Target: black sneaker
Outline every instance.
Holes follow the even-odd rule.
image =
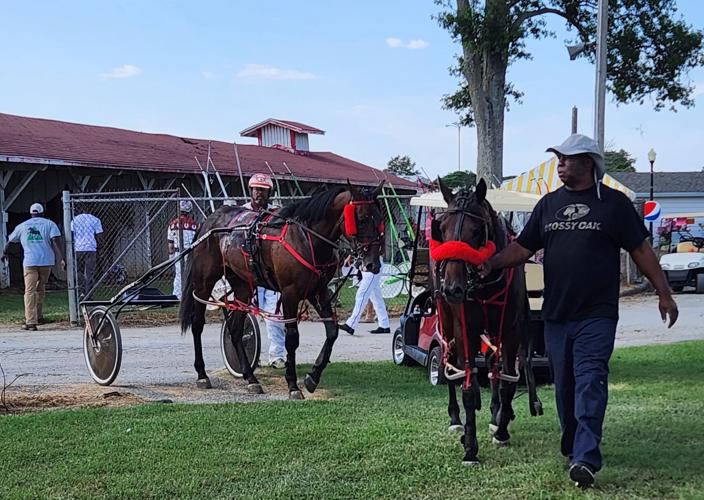
[[[351,335],[354,335],[354,329],[347,325],[348,324],[343,323],[343,324],[338,325],[339,329],[344,331]]]
[[[574,481],[579,488],[587,488],[592,486],[594,482],[594,472],[589,465],[581,462],[577,462],[572,464],[569,470],[569,478]]]
[[[373,330],[370,330],[370,333],[375,334],[385,334],[390,333],[390,328],[385,328],[379,327]]]

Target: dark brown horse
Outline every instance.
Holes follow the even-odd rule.
[[[480,386],[476,374],[475,355],[486,345],[492,388],[491,413],[491,431],[496,444],[509,444],[508,424],[514,417],[512,402],[518,379],[517,359],[527,317],[527,304],[524,272],[522,267],[494,273],[481,280],[477,267],[495,252],[502,250],[508,243],[507,229],[486,199],[487,187],[482,179],[474,191],[464,188],[454,195],[440,180],[441,191],[449,210],[436,216],[432,228],[431,256],[434,260],[434,286],[443,337],[445,341],[442,372],[447,379],[449,390],[449,402],[450,430],[461,430],[462,426],[455,385],[462,383],[462,400],[466,415],[462,440],[465,452],[463,462],[468,465],[479,464],[475,412],[481,408]]]
[[[291,399],[302,399],[303,395],[297,384],[296,365],[296,350],[299,344],[297,321],[299,303],[305,298],[315,307],[325,326],[326,339],[318,358],[304,381],[307,390],[313,393],[330,358],[332,347],[338,335],[338,327],[327,286],[337,266],[336,243],[345,231],[364,268],[374,273],[380,272],[380,246],[383,242],[383,218],[378,198],[383,182],[377,188],[362,191],[352,186],[334,188],[282,208],[262,226],[256,244],[259,249],[254,257],[260,264],[261,273],[255,273],[246,254],[246,239],[241,231],[215,233],[194,248],[187,271],[186,286],[180,308],[181,329],[184,333],[191,327],[194,340],[197,386],[208,389],[211,385],[206,373],[202,353],[201,336],[205,321],[205,304],[193,298],[209,299],[214,285],[224,274],[239,304],[249,304],[258,283],[281,292],[287,356],[285,374]],[[235,351],[242,362],[244,376],[250,392],[263,393],[262,388],[250,367],[242,342],[245,310],[234,310],[228,315],[227,324]],[[239,207],[223,206],[208,217],[199,231],[200,236],[215,228],[232,227],[239,220],[246,219],[248,210]]]

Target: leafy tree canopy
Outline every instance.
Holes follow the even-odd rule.
[[[465,186],[470,187],[476,185],[476,177],[475,173],[468,171],[454,171],[441,178],[444,184],[451,189],[458,187]]]
[[[635,159],[626,151],[622,149],[616,151],[606,151],[604,156],[606,172],[635,172]]]
[[[588,49],[580,55],[594,61],[598,0],[434,0],[443,9],[435,18],[461,46],[461,52],[451,73],[463,79],[456,92],[444,97],[444,106],[457,112],[463,125],[477,125],[477,166],[480,177],[502,179],[504,114],[510,99],[519,101],[522,94],[506,77],[508,66],[518,60],[532,58],[526,47],[527,40],[556,37],[547,27],[546,19],[550,16],[562,18],[574,36],[568,43],[586,43]],[[689,70],[704,64],[704,33],[686,23],[677,12],[675,0],[608,0],[607,69],[607,87],[617,103],[643,103],[647,101],[656,109],[694,106],[694,85],[689,78]]]
[[[387,170],[392,173],[399,175],[404,175],[411,176],[419,174],[415,167],[416,163],[408,156],[397,155],[392,158],[389,161],[387,165]]]

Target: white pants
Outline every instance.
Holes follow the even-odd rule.
[[[284,323],[264,319],[267,331],[267,336],[269,340],[269,363],[276,359],[286,359],[285,338],[285,334]],[[268,313],[274,314],[276,310],[276,306],[280,295],[278,292],[261,287],[257,287],[257,295],[259,308]]]
[[[346,320],[346,324],[355,330],[368,301],[371,300],[374,309],[377,317],[378,326],[382,328],[389,328],[389,318],[381,292],[381,285],[382,273],[374,274],[370,272],[363,271],[361,280],[356,295],[354,308],[350,317]]]
[[[185,259],[182,259],[181,261],[175,264],[174,269],[175,273],[173,285],[173,293],[180,301],[182,291],[181,282],[182,270],[182,266],[185,267]],[[177,251],[174,255],[178,255]]]

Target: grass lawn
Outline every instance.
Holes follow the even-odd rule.
[[[23,291],[11,290],[2,290],[0,293],[0,324],[21,324],[25,322],[24,313],[24,298]],[[44,300],[43,312],[45,320],[52,322],[68,321],[68,297],[66,291],[47,291]]]
[[[487,433],[488,404],[479,414],[482,467],[468,468],[461,466],[462,449],[457,436],[447,434],[446,389],[429,387],[421,369],[395,367],[390,363],[332,364],[320,385],[333,395],[330,400],[211,405],[145,405],[135,408],[68,410],[0,417],[0,498],[92,497],[305,498],[701,498],[704,494],[704,417],[702,413],[704,396],[704,341],[671,345],[616,350],[612,364],[611,395],[603,447],[606,464],[595,489],[581,493],[568,481],[558,452],[559,434],[551,389],[540,389],[547,415],[537,418],[528,417],[526,397],[517,400],[518,417],[512,425],[514,442],[510,448],[493,448]]]

